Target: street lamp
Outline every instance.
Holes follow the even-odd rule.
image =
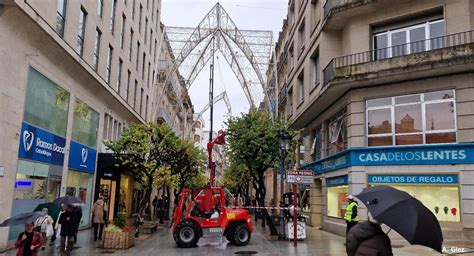
[[[285,166],[285,159],[290,148],[291,137],[289,133],[286,131],[281,131],[278,135],[279,141],[280,159],[280,225],[281,229],[280,236],[280,240],[284,240],[286,236],[285,233],[286,233],[284,225],[284,216],[283,211],[281,208],[284,207],[284,188]]]

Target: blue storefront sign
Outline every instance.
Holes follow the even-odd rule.
[[[377,175],[370,174],[368,177],[368,183],[371,184],[417,184],[448,185],[453,185],[458,184],[458,174],[416,174],[415,175],[411,174],[400,174],[396,175],[390,174]]]
[[[345,176],[341,176],[332,178],[327,178],[326,181],[326,186],[328,187],[335,186],[348,185],[348,177],[346,174]]]
[[[69,168],[77,170],[91,173],[95,172],[96,165],[96,161],[97,153],[95,149],[82,144],[78,143],[74,141],[71,141],[70,148],[69,160],[68,165]]]
[[[29,124],[23,122],[22,124],[20,137],[19,152],[18,156],[21,158],[62,166],[64,161],[65,147],[66,143],[66,139],[60,136],[54,134],[45,130]]]
[[[322,173],[351,166],[373,166],[396,165],[433,165],[456,164],[474,164],[474,143],[462,143],[460,144],[434,145],[400,146],[392,147],[358,148],[348,149],[326,158],[309,164],[303,165],[302,168],[306,169],[310,169],[317,173]]]

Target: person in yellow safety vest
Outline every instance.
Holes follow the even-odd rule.
[[[348,202],[344,218],[346,222],[347,226],[346,227],[346,234],[348,233],[350,229],[356,225],[359,221],[360,219],[358,215],[358,204],[355,200],[354,196],[350,195],[347,196]]]

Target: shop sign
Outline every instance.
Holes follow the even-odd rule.
[[[92,148],[74,141],[71,141],[70,148],[68,167],[74,169],[91,173],[95,172],[97,154],[96,150]]]
[[[303,165],[303,168],[310,169],[317,173],[322,173],[352,166],[373,166],[396,165],[434,165],[457,164],[474,164],[474,143],[463,143],[461,144],[433,145],[401,146],[392,147],[361,148],[356,148],[348,149],[326,158],[309,164]]]
[[[308,184],[313,184],[313,171],[309,170],[287,170],[287,182],[289,183]]]
[[[432,184],[436,185],[443,184],[453,185],[454,184],[458,184],[458,174],[414,174],[416,175],[406,174],[394,175],[390,174],[386,175],[374,175],[370,174],[368,177],[368,183],[371,184]]]
[[[33,187],[33,181],[31,180],[17,180],[15,183],[15,189],[18,190],[31,190]]]
[[[66,139],[64,138],[37,127],[23,122],[22,125],[20,137],[19,154],[18,156],[21,158],[62,166],[64,161]]]
[[[341,176],[332,178],[327,178],[326,181],[326,185],[327,187],[334,186],[348,185],[348,177],[346,174],[345,176]]]

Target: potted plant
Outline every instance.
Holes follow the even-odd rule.
[[[127,226],[127,218],[125,213],[118,213],[114,221],[114,225],[108,226],[104,231],[103,247],[110,249],[125,249],[129,248],[133,246],[135,241],[134,230],[132,227]]]

